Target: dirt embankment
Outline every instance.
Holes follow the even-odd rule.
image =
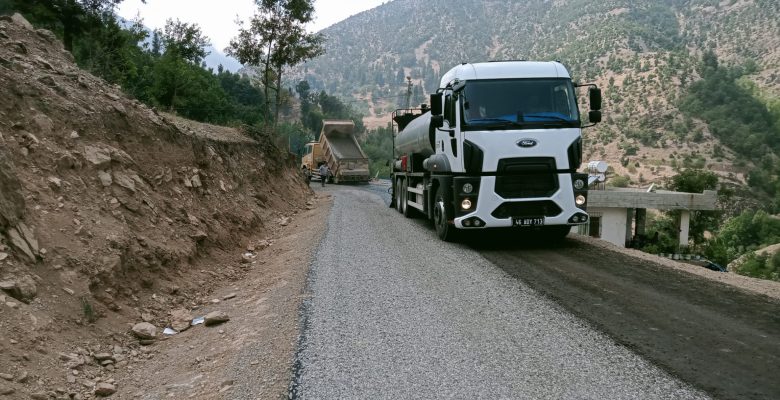
[[[117,88],[79,69],[51,32],[35,29],[20,16],[0,18],[0,257],[0,398],[88,398],[112,392],[112,373],[149,357],[150,351],[128,332],[131,325],[146,320],[160,330],[173,322],[172,311],[185,314],[209,301],[209,293],[222,283],[240,278],[257,265],[251,261],[258,254],[241,255],[249,248],[259,254],[277,230],[306,205],[312,194],[284,153],[269,140],[254,141],[236,131],[183,121],[157,112],[126,96]]]

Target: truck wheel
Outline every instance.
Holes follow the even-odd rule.
[[[396,209],[399,213],[403,213],[403,210],[404,204],[402,195],[403,179],[400,178],[396,180],[395,192],[396,204]]]
[[[456,229],[453,225],[448,223],[448,220],[451,219],[454,214],[452,207],[444,197],[444,191],[440,186],[436,192],[433,213],[433,218],[434,224],[438,237],[442,240],[448,242],[452,242],[456,240]]]
[[[409,218],[413,218],[415,209],[413,207],[409,207],[408,202],[408,198],[409,194],[408,189],[408,184],[405,183],[402,188],[403,208],[402,214],[403,212],[404,217]]]

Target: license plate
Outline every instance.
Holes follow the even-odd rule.
[[[513,226],[519,226],[523,227],[528,226],[537,226],[544,225],[544,217],[513,217]]]

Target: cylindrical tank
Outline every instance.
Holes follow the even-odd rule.
[[[395,145],[396,153],[400,155],[409,154],[418,154],[426,157],[434,154],[434,136],[435,132],[430,128],[431,112],[426,112],[409,123],[403,130],[399,132],[395,140]]]
[[[590,161],[588,164],[588,169],[591,174],[602,174],[606,172],[608,168],[608,164],[604,161]]]

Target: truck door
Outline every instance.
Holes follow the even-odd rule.
[[[462,172],[462,139],[459,127],[460,111],[458,105],[458,94],[450,91],[445,93],[443,114],[444,118],[444,126],[438,130],[436,137],[437,139],[437,153],[443,154],[448,158],[449,164],[454,172]]]

